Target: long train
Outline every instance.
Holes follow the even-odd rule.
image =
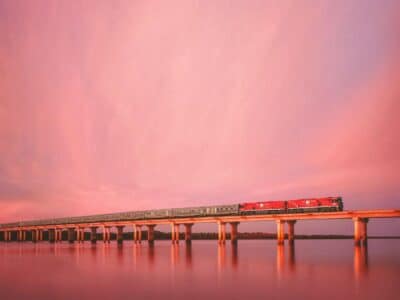
[[[292,200],[254,202],[227,205],[179,208],[139,211],[135,211],[116,213],[97,215],[59,218],[31,221],[24,221],[4,224],[0,224],[0,228],[8,227],[53,225],[102,222],[109,221],[124,221],[135,220],[158,219],[197,217],[224,216],[250,215],[265,214],[282,214],[312,212],[322,212],[343,211],[343,202],[341,197],[326,197],[324,198],[311,198]]]

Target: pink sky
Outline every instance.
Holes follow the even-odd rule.
[[[178,1],[26,1],[0,0],[0,222],[27,219],[168,207],[194,206],[274,199],[342,195],[347,209],[399,208],[400,184],[400,120],[400,5],[397,1]]]

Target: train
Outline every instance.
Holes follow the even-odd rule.
[[[292,200],[288,200],[253,202],[248,202],[237,204],[212,206],[194,207],[164,209],[140,211],[134,211],[108,214],[72,217],[48,219],[31,221],[24,221],[4,224],[0,224],[0,228],[10,227],[52,225],[87,223],[92,223],[110,221],[131,221],[153,219],[161,219],[197,217],[239,216],[244,215],[305,213],[310,212],[334,212],[343,210],[343,202],[341,197],[326,197],[324,198],[309,198]]]

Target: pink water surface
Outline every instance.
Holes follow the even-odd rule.
[[[98,244],[78,244],[18,243],[0,244],[0,290],[1,299],[189,299],[383,299],[399,299],[400,291],[398,284],[400,276],[400,240],[371,240],[367,248],[354,248],[352,240],[325,240],[323,241],[297,241],[295,247],[278,247],[275,241],[240,241],[238,246],[234,247],[229,244],[221,246],[214,241],[196,241],[189,247],[182,243],[176,246],[167,241],[156,241],[155,246],[150,247],[145,243],[136,246],[131,242],[125,242],[123,246]]]

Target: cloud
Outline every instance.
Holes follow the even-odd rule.
[[[400,192],[396,189],[399,146],[397,136],[398,126],[399,71],[398,6],[395,1],[377,4],[354,1],[309,6],[298,2],[289,4],[260,2],[159,4],[147,2],[100,2],[94,7],[86,2],[46,2],[35,4],[6,1],[1,3],[0,34],[0,206],[3,212],[0,221],[22,218],[44,217],[151,208],[231,203],[270,198],[288,198],[332,194],[342,194],[350,207],[393,207]]]

